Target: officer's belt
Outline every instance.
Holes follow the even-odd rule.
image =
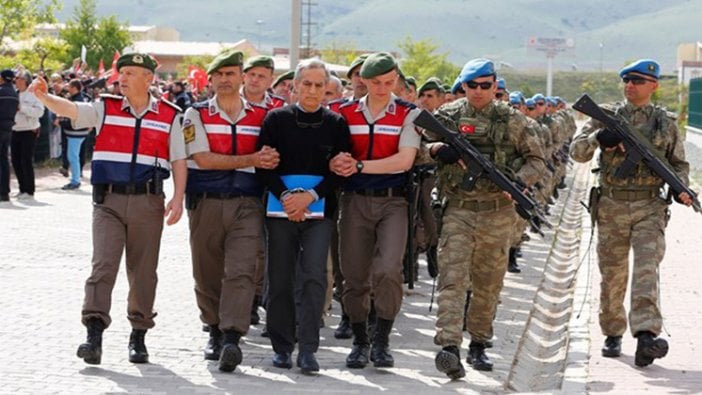
[[[104,185],[105,191],[107,193],[111,193],[125,195],[133,195],[150,194],[154,194],[155,189],[153,183],[147,183],[143,184],[108,184]]]
[[[609,197],[615,200],[630,201],[634,201],[645,200],[655,198],[659,196],[659,189],[637,190],[617,189],[609,187],[601,187],[601,195],[604,196]]]
[[[504,198],[500,198],[500,199],[488,201],[466,200],[455,200],[449,199],[448,206],[465,209],[471,211],[475,212],[492,211],[496,211],[502,208],[512,204],[511,200]]]
[[[380,197],[406,197],[406,191],[405,187],[390,187],[392,188],[376,189],[361,189],[350,191],[352,193],[358,194],[363,196]]]
[[[199,199],[212,199],[223,200],[239,198],[244,197],[252,197],[243,193],[219,192],[202,192],[200,193],[191,193],[192,196]]]

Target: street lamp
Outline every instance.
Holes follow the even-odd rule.
[[[258,50],[261,51],[261,27],[265,22],[265,21],[261,19],[257,19],[256,22],[258,33]]]

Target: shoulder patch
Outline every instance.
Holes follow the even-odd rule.
[[[184,137],[184,141],[186,144],[190,143],[195,140],[195,126],[192,121],[191,119],[185,119],[183,123],[182,129]]]

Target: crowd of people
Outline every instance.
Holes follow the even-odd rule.
[[[408,243],[416,243],[425,251],[431,277],[438,277],[438,308],[434,343],[440,347],[435,359],[436,368],[454,380],[466,376],[460,353],[465,330],[470,338],[467,362],[474,370],[489,371],[494,367],[485,351],[493,345],[493,322],[506,272],[519,273],[520,244],[539,231],[544,217],[524,218],[518,214],[513,198],[484,176],[467,183],[471,170],[464,154],[435,131],[419,128],[413,123],[422,110],[431,113],[442,125],[459,134],[529,196],[546,215],[565,185],[570,149],[577,161],[588,161],[596,148],[602,146],[604,162],[619,160],[618,142],[607,141],[607,130],[593,123],[577,138],[574,115],[561,98],[510,92],[489,59],[474,59],[466,63],[451,86],[434,77],[420,84],[401,70],[394,56],[384,52],[362,55],[353,61],[344,77],[332,74],[323,61],[312,59],[275,78],[273,59],[264,55],[245,59],[241,52],[229,50],[218,55],[207,68],[209,86],[196,98],[186,84],[154,85],[156,62],[149,54],[129,53],[118,58],[119,80],[100,96],[94,83],[59,76],[37,77],[29,90],[29,72],[17,77],[4,70],[0,93],[15,79],[20,92],[18,117],[33,108],[21,98],[22,91],[32,95],[33,101],[55,113],[66,136],[71,179],[64,189],[80,188],[81,146],[92,130],[96,135],[92,164],[93,208],[93,263],[85,288],[82,321],[87,328],[87,339],[76,352],[88,365],[101,363],[103,331],[111,324],[111,294],[124,250],[129,284],[128,317],[133,329],[129,341],[129,360],[134,363],[149,362],[144,336],[154,325],[154,302],[163,218],[172,226],[187,211],[196,300],[204,330],[209,334],[203,358],[218,361],[220,371],[231,372],[244,360],[240,340],[259,320],[259,306],[266,309],[266,333],[273,347],[273,366],[290,369],[297,346],[296,364],[305,374],[318,372],[319,325],[334,298],[341,306],[341,319],[334,334],[337,339],[354,339],[345,364],[350,369],[394,367],[389,338],[403,299],[403,260]],[[626,324],[622,303],[627,283],[614,283],[615,291],[605,286],[626,271],[628,244],[615,261],[602,259],[604,308],[600,318],[607,340],[603,356],[618,357]],[[649,290],[632,301],[632,309],[644,308],[647,320],[632,312],[633,334],[638,337],[637,364],[643,366],[664,355],[654,291]],[[661,207],[642,206],[661,185],[654,175],[647,174],[648,195],[622,193],[620,184],[612,185],[604,168],[607,197],[618,202],[601,208],[599,256],[616,250],[617,239],[602,237],[620,222],[602,222],[635,204],[659,214]],[[650,99],[639,101],[629,91],[649,83],[657,85],[658,73],[646,63],[621,70],[629,106],[651,106]],[[408,214],[408,180],[411,172],[421,172],[419,216],[422,240],[408,240],[410,221]],[[686,179],[684,156],[672,122],[663,122],[668,139],[655,140],[662,149],[672,143],[673,163]],[[16,121],[12,134],[13,164],[17,134],[19,179],[23,136],[34,124]],[[162,182],[173,176],[174,194],[166,204]],[[663,258],[660,250],[646,262],[647,271]],[[20,182],[21,193],[34,194],[33,184]],[[1,134],[13,123],[0,117]],[[651,134],[662,133],[659,127],[651,127]],[[631,188],[642,180],[632,176]],[[688,205],[690,196],[679,196]]]

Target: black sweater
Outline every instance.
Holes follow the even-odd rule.
[[[345,180],[329,171],[329,160],[340,152],[350,152],[350,134],[348,126],[341,116],[323,107],[313,113],[306,113],[293,104],[269,112],[264,120],[258,142],[258,150],[265,144],[276,149],[280,155],[280,162],[277,168],[272,170],[257,169],[257,174],[266,188],[278,198],[287,189],[280,177],[284,175],[320,175],[325,178],[314,189],[320,198],[326,198],[325,217],[330,219],[336,206],[335,192]]]

